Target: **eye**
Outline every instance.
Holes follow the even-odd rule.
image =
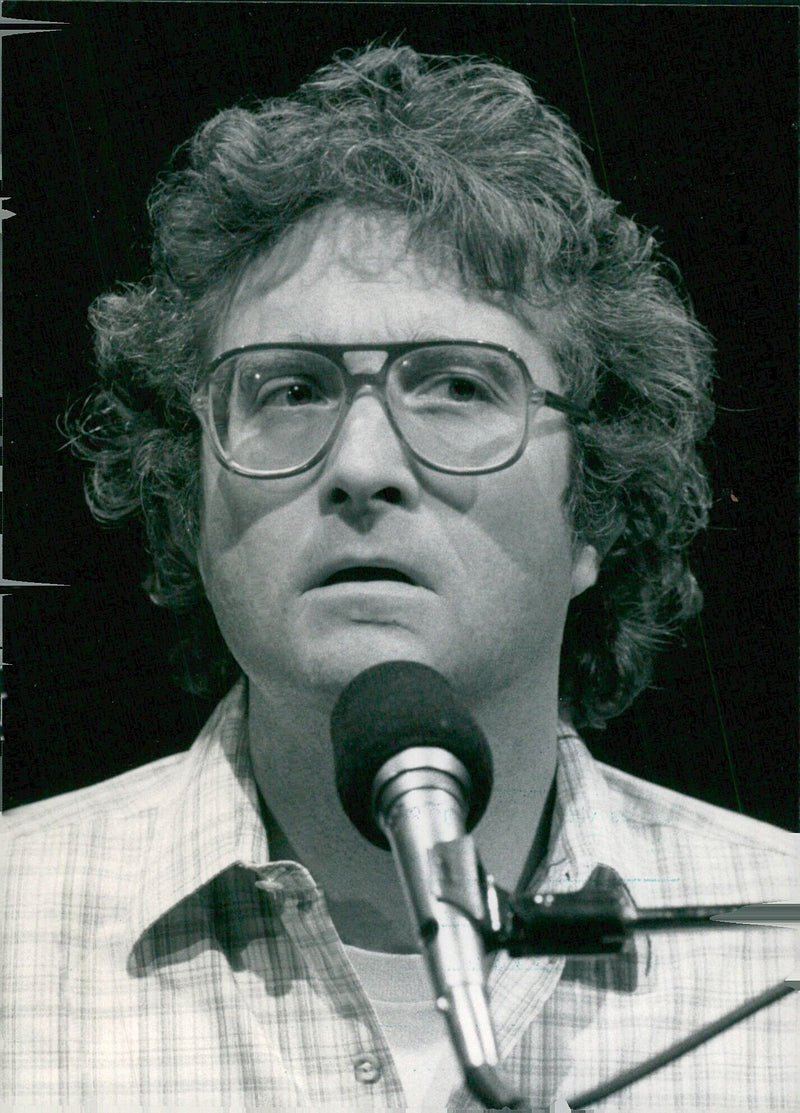
[[[258,385],[255,391],[252,404],[255,409],[282,407],[299,407],[321,403],[327,400],[318,383],[312,379],[300,377],[286,377],[282,378],[271,378],[266,382]]]
[[[335,405],[342,391],[339,371],[336,365],[315,353],[280,349],[271,349],[265,352],[249,353],[240,359],[234,370],[238,403],[243,412],[253,414],[273,411]]]
[[[454,375],[443,379],[443,385],[446,389],[447,396],[451,399],[458,402],[491,401],[492,396],[485,383],[472,377],[468,377],[461,375]]]
[[[442,345],[417,349],[403,357],[395,367],[396,382],[403,404],[412,409],[421,410],[425,408],[454,416],[497,407],[504,409],[516,404],[520,381],[518,369],[503,354],[468,345],[458,346]]]
[[[297,360],[272,358],[267,366],[265,361],[239,369],[237,385],[238,404],[243,412],[253,414],[269,410],[297,409],[328,404],[336,397],[336,382],[330,374],[326,375],[318,368],[297,366]]]
[[[413,380],[405,382],[404,387],[407,400],[412,403],[445,405],[449,404],[464,405],[484,404],[489,405],[497,403],[497,392],[492,383],[482,376],[471,372],[464,372],[461,368],[452,371],[448,370],[414,375]]]

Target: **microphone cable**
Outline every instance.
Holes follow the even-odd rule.
[[[698,1029],[695,1032],[634,1067],[622,1072],[594,1088],[566,1100],[571,1110],[581,1110],[603,1100],[664,1067],[763,1008],[796,991],[796,987],[792,983],[784,981],[768,989]]]

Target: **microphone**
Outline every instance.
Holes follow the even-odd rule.
[[[447,681],[430,666],[395,660],[374,666],[357,675],[341,693],[330,720],[337,788],[343,808],[357,829],[375,845],[392,851],[434,989],[437,1008],[444,1014],[456,1052],[472,1089],[485,1100],[502,1102],[494,1108],[516,1105],[516,1100],[493,1073],[498,1055],[486,994],[483,938],[467,914],[436,897],[434,845],[460,838],[477,824],[488,803],[492,785],[491,754],[483,733],[455,696]]]
[[[330,720],[337,788],[344,811],[366,839],[393,854],[436,995],[436,1005],[446,1018],[452,1042],[471,1090],[488,1108],[530,1110],[530,1105],[507,1085],[495,1070],[499,1058],[488,1005],[484,971],[485,949],[506,949],[511,955],[616,953],[630,932],[709,926],[710,916],[731,917],[730,907],[636,909],[623,884],[598,866],[580,893],[513,897],[493,888],[494,897],[480,886],[487,879],[473,876],[474,850],[464,836],[478,823],[488,804],[492,785],[491,753],[481,730],[455,696],[445,679],[432,668],[407,661],[391,661],[368,669],[356,676],[340,695]],[[570,1101],[566,1108],[583,1108],[616,1093],[791,992],[791,983],[781,982],[645,1062]]]

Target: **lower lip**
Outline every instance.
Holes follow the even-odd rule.
[[[309,593],[315,600],[345,613],[348,618],[358,621],[390,621],[398,615],[398,608],[406,608],[420,600],[423,589],[418,586],[390,580],[344,582],[316,588]]]
[[[403,594],[418,590],[420,586],[395,580],[376,580],[350,581],[344,581],[328,585],[321,585],[313,590],[333,595],[390,594]]]

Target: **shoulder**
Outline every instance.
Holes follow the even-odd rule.
[[[688,837],[735,842],[753,849],[782,856],[796,853],[798,835],[749,816],[743,815],[639,778],[610,766],[598,763],[603,775],[613,794],[622,805],[630,821],[645,826],[667,826],[683,833]]]
[[[6,812],[0,819],[0,904],[5,910],[0,922],[0,947],[10,964],[3,977],[22,985],[32,969],[55,969],[62,953],[77,955],[98,945],[99,940],[117,936],[129,919],[131,908],[151,867],[154,842],[170,815],[186,769],[185,755],[175,755],[83,789]]]
[[[698,902],[796,900],[800,881],[800,835],[648,782],[609,766],[598,764],[608,787],[613,814],[628,827],[635,841],[644,870],[642,885],[646,887],[646,877],[671,878],[676,900]]]
[[[45,800],[21,806],[5,812],[0,817],[0,836],[4,839],[14,841],[48,835],[58,830],[77,826],[84,827],[113,818],[134,818],[137,813],[152,808],[173,783],[175,774],[186,759],[188,750],[159,760],[96,784]]]
[[[158,807],[171,788],[189,752],[185,751],[159,760],[94,785],[4,812],[0,818],[0,838],[10,855],[25,854],[28,847],[38,855],[44,849],[57,847],[62,840],[69,839],[75,849],[99,827],[106,831],[115,825],[136,826],[137,820]]]

